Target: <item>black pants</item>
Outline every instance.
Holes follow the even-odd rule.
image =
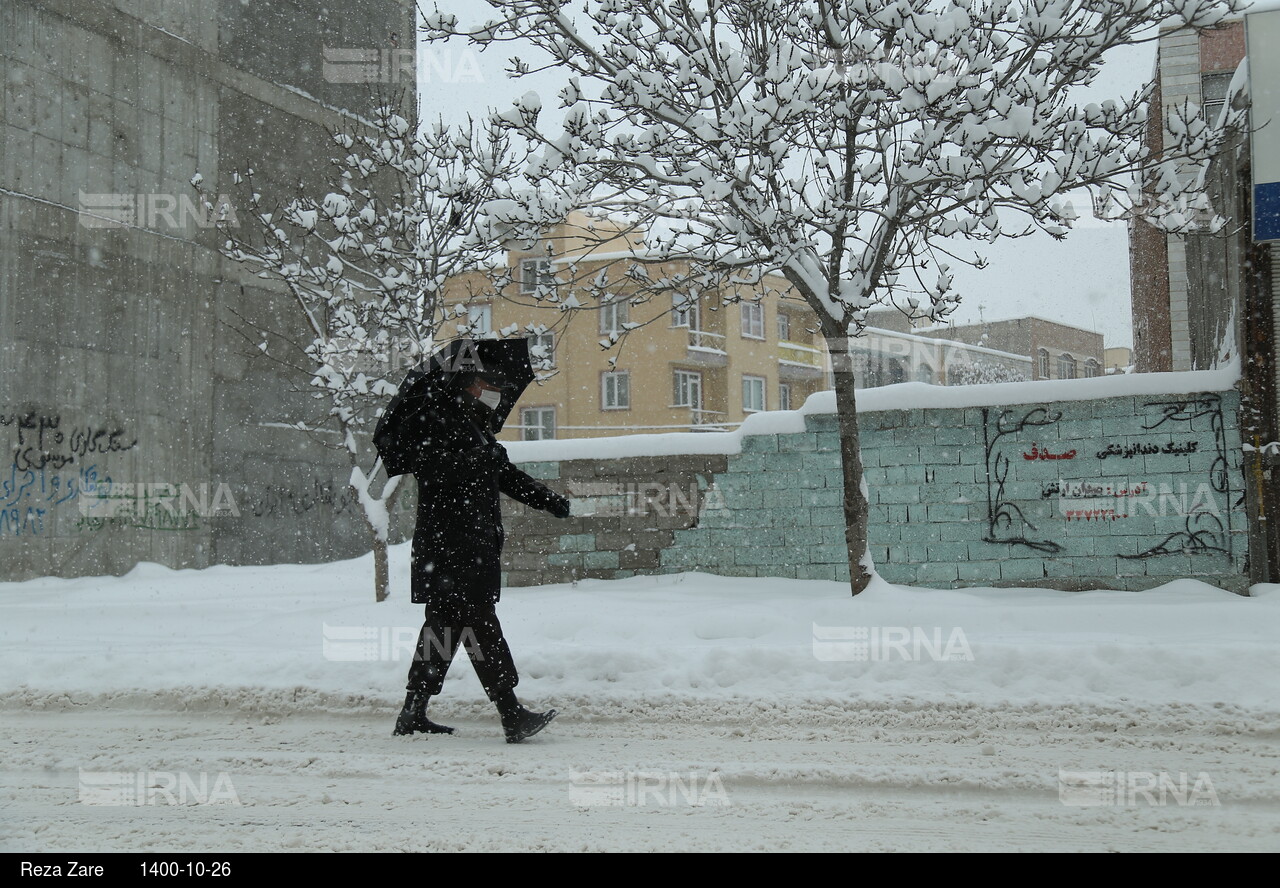
[[[459,646],[463,646],[488,697],[492,700],[518,686],[518,675],[493,603],[479,604],[460,602],[455,604],[427,605],[423,625],[408,676],[407,690],[423,690],[430,695],[440,694],[448,670]]]

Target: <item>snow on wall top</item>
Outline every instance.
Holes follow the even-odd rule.
[[[1167,395],[1232,390],[1239,378],[1238,363],[1221,370],[1131,374],[1072,380],[1050,380],[959,386],[941,386],[912,382],[862,390],[858,394],[858,413],[924,408],[942,409],[1101,399],[1128,396]],[[505,443],[512,462],[527,462],[701,454],[733,454],[741,452],[743,435],[786,434],[805,432],[805,415],[836,413],[835,391],[824,391],[811,395],[800,409],[791,411],[770,411],[749,416],[739,429],[731,432],[686,432]]]

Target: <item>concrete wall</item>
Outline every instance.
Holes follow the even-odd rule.
[[[392,34],[412,35],[413,4],[405,0],[355,0],[340,4],[301,2],[6,0],[0,7],[0,440],[0,579],[123,572],[142,559],[186,568],[221,562],[316,561],[367,551],[368,540],[341,490],[349,473],[345,456],[280,424],[317,418],[304,380],[256,358],[239,331],[245,317],[301,334],[285,299],[218,256],[214,231],[193,211],[190,177],[198,171],[217,192],[232,194],[231,171],[252,163],[264,194],[324,180],[331,151],[326,129],[342,125],[345,109],[364,110],[379,89],[413,107],[415,81],[367,83],[325,69],[326,49],[353,49],[386,58]],[[134,521],[98,521],[80,510],[81,491],[107,478],[116,483],[186,486],[196,495],[225,487],[236,507],[216,517],[160,514]]]
[[[1171,395],[1130,395],[1090,400],[946,409],[889,410],[860,413],[863,457],[871,500],[870,550],[880,573],[892,582],[944,588],[976,585],[1143,589],[1189,575],[1240,593],[1246,592],[1248,546],[1237,419],[1238,395],[1229,391]],[[524,467],[563,491],[596,501],[607,517],[582,517],[564,521],[522,513],[511,523],[507,554],[511,585],[694,570],[726,575],[848,580],[836,417],[821,413],[805,416],[804,432],[742,435],[740,454],[525,463]]]

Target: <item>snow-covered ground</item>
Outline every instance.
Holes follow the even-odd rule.
[[[1262,586],[1246,599],[1189,580],[1147,592],[941,591],[878,584],[855,599],[842,584],[690,574],[505,590],[499,611],[523,675],[520,696],[533,707],[556,706],[562,713],[542,735],[508,746],[466,660],[460,658],[432,712],[459,732],[449,737],[389,735],[421,614],[407,599],[408,551],[393,549],[394,599],[373,603],[370,561],[177,571],[145,564],[124,577],[0,583],[0,707],[6,750],[0,774],[0,851],[132,850],[1277,850],[1280,832],[1280,587]]]

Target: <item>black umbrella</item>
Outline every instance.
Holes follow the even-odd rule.
[[[374,436],[374,443],[390,475],[403,474],[411,470],[414,441],[410,440],[413,418],[423,409],[433,409],[442,399],[455,397],[459,390],[467,387],[478,376],[501,388],[501,400],[492,417],[491,430],[495,434],[500,431],[522,393],[535,378],[529,355],[529,341],[523,337],[499,340],[456,339],[433,355],[430,359],[409,372],[379,421]]]

